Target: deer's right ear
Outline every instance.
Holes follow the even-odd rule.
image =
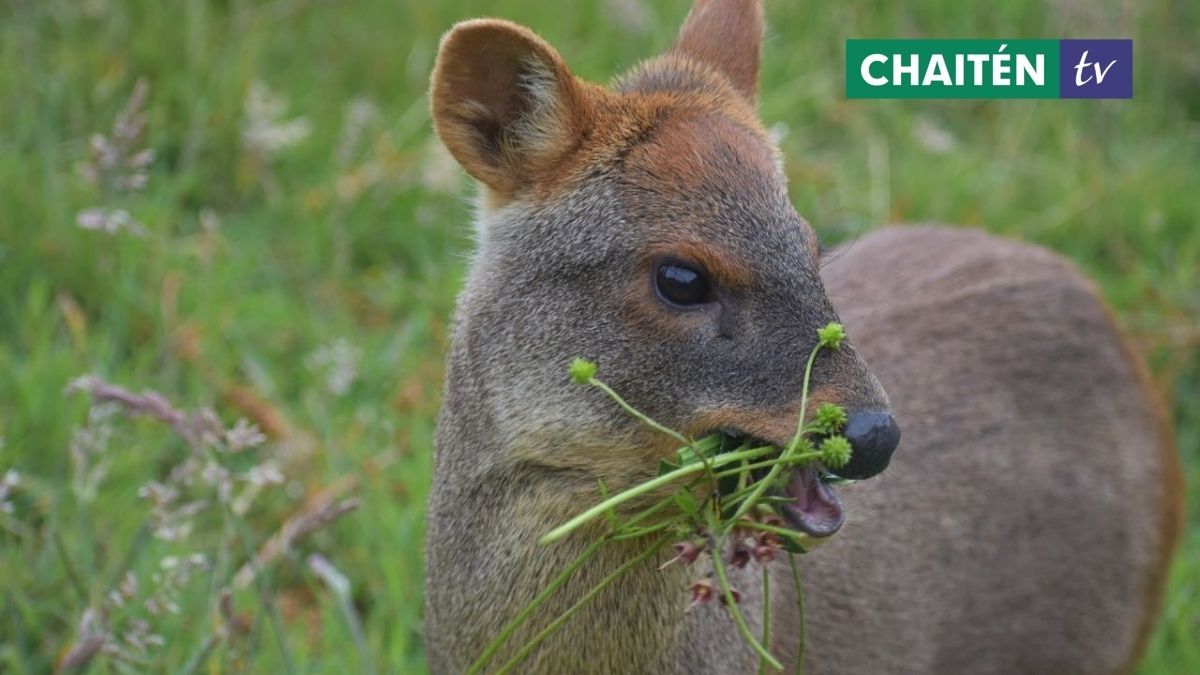
[[[680,31],[676,47],[678,51],[710,66],[721,72],[740,93],[752,104],[756,101],[764,24],[762,0],[696,0]]]
[[[532,31],[504,20],[479,19],[458,23],[443,37],[432,76],[431,89],[431,113],[437,133],[450,152],[470,175],[504,197],[537,180],[538,169],[552,164],[575,146],[577,140],[592,125],[587,86],[572,75],[556,51]]]

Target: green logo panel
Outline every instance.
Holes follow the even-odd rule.
[[[1059,40],[986,40],[852,39],[846,41],[846,96],[851,99],[950,98],[975,99],[1035,99],[1059,97]]]

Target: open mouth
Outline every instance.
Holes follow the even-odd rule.
[[[790,526],[812,537],[820,538],[834,535],[845,523],[845,511],[834,484],[841,480],[817,464],[799,468],[784,468],[790,475],[782,488],[775,494],[788,500],[778,504],[778,510]],[[779,446],[735,430],[724,430],[724,434],[740,443],[758,447],[770,445],[778,449]],[[766,478],[767,469],[759,469],[752,474],[759,480]]]
[[[845,522],[845,512],[840,498],[831,482],[831,476],[819,467],[812,466],[799,469],[790,469],[792,474],[782,492],[793,501],[780,504],[779,511],[793,527],[814,537],[827,537],[837,532]]]

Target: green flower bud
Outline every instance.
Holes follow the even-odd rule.
[[[835,469],[843,467],[849,462],[852,452],[852,448],[848,440],[842,436],[829,436],[821,444],[820,449],[823,455],[822,460],[827,467]]]
[[[597,364],[579,357],[575,357],[569,366],[568,372],[572,380],[577,384],[587,384],[595,375],[597,371]]]
[[[830,403],[825,403],[818,407],[815,414],[815,424],[821,433],[830,434],[840,432],[847,422],[847,416],[844,410],[840,406]]]
[[[799,454],[805,454],[813,452],[816,450],[811,441],[806,437],[802,437],[797,441],[795,448],[795,452]]]
[[[808,455],[817,451],[811,440],[806,437],[802,437],[796,441],[793,451],[794,455]],[[784,489],[788,482],[791,480],[790,471],[782,471],[779,475],[773,488]],[[795,465],[798,467],[808,466],[812,463],[813,459],[806,459]]]
[[[831,322],[824,327],[818,330],[819,345],[833,349],[839,349],[845,337],[845,332],[842,324],[835,322]]]

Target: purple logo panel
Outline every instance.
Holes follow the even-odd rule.
[[[1065,39],[1059,41],[1060,98],[1118,99],[1130,99],[1133,94],[1133,52],[1131,39],[1098,39],[1070,40]]]

